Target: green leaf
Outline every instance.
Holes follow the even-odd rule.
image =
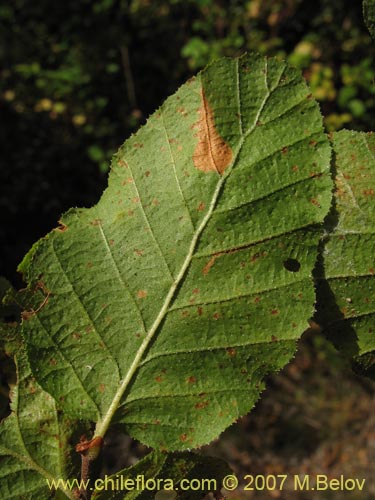
[[[350,131],[341,131],[333,135],[336,174],[335,207],[329,220],[333,229],[324,247],[318,294],[318,310],[317,321],[325,327],[328,335],[343,353],[359,362],[363,361],[368,369],[375,366],[375,329],[374,325],[375,315],[375,134]]]
[[[365,22],[370,33],[373,39],[374,38],[375,40],[375,0],[364,0],[363,3],[363,13]]]
[[[211,491],[221,490],[223,478],[231,472],[227,464],[223,461],[217,458],[201,456],[196,454],[187,452],[171,454],[152,452],[135,465],[102,480],[98,486],[104,490],[101,492],[95,491],[91,500],[154,500],[158,491],[170,492],[174,491],[179,492],[177,499],[182,500],[202,500],[202,494],[207,494]],[[158,496],[160,500],[164,497],[160,493]],[[174,494],[171,498],[176,498]]]
[[[0,328],[1,337],[6,339],[7,348],[11,347],[17,349],[15,357],[18,380],[11,392],[11,414],[0,423],[0,497],[4,500],[18,500],[22,498],[29,500],[74,499],[73,492],[54,491],[49,488],[47,481],[67,478],[68,447],[67,441],[74,427],[58,413],[55,402],[52,397],[42,390],[31,374],[25,354],[17,345],[16,336],[17,326],[2,324]]]
[[[320,111],[299,73],[280,62],[251,54],[236,60],[218,60],[178,90],[119,151],[113,161],[108,187],[97,205],[89,209],[73,209],[64,215],[60,226],[35,245],[20,266],[31,289],[35,289],[34,300],[24,315],[23,332],[32,369],[42,387],[54,397],[69,416],[97,421],[96,436],[103,436],[112,422],[122,422],[130,435],[153,447],[172,450],[193,448],[208,442],[252,408],[264,386],[264,376],[284,366],[295,352],[295,341],[305,329],[314,308],[314,292],[311,276],[316,257],[322,222],[329,209],[331,197],[330,145],[323,132]]]

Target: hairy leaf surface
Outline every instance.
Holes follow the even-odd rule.
[[[368,369],[375,364],[374,356],[375,346],[375,134],[350,131],[341,131],[333,135],[333,145],[335,154],[336,186],[334,195],[335,207],[330,219],[333,229],[323,250],[323,270],[318,292],[318,322],[324,326],[337,347],[350,357],[363,362]]]
[[[35,296],[24,317],[23,330],[32,369],[40,384],[57,400],[67,415],[97,421],[96,436],[103,436],[112,421],[123,422],[130,435],[151,446],[163,449],[188,449],[207,443],[252,408],[262,388],[265,375],[284,366],[295,352],[295,341],[305,329],[315,303],[311,275],[316,257],[321,225],[331,201],[330,145],[322,130],[321,113],[298,72],[277,61],[253,55],[234,60],[219,60],[179,89],[118,152],[113,161],[108,188],[97,205],[89,209],[73,209],[64,215],[59,226],[33,247],[20,266]]]

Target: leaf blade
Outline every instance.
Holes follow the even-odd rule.
[[[359,362],[363,359],[368,370],[374,364],[375,338],[373,331],[375,308],[374,282],[375,264],[374,258],[375,244],[375,205],[374,201],[375,185],[375,141],[373,133],[363,133],[351,131],[341,131],[333,135],[333,145],[335,153],[336,189],[334,194],[335,210],[331,215],[332,232],[324,246],[323,255],[324,270],[318,282],[318,311],[317,320],[326,330],[327,334],[337,348],[350,358]]]
[[[41,384],[59,400],[67,413],[97,421],[97,435],[103,435],[113,419],[125,422],[132,435],[153,446],[181,449],[197,446],[211,439],[253,406],[267,372],[280,368],[294,353],[294,343],[313,311],[314,295],[311,277],[322,222],[330,204],[329,145],[323,133],[320,113],[300,76],[283,64],[256,56],[246,56],[237,61],[223,60],[211,66],[172,96],[138,133],[127,141],[114,160],[108,187],[97,206],[91,209],[70,211],[62,220],[64,231],[56,230],[39,243],[21,266],[32,287],[38,278],[49,293],[48,303],[23,324],[31,364],[36,358],[46,366],[38,376]],[[170,380],[169,399],[186,396],[187,381],[197,378],[188,371],[199,362],[213,363],[216,372],[227,388],[234,379],[240,386],[248,369],[252,374],[251,385],[235,398],[211,400],[217,409],[222,404],[225,411],[214,415],[216,424],[210,431],[211,408],[197,398],[204,389],[190,388],[191,398],[182,399],[178,415],[171,417],[155,364],[158,353],[178,347],[180,327],[190,343],[175,361],[176,372]],[[210,134],[222,146],[221,138],[232,152],[231,163],[217,172],[195,168],[194,161],[200,127],[205,135]],[[232,313],[239,298],[244,309],[260,302],[266,298],[258,310],[267,310],[267,320],[260,327],[261,334],[247,326],[247,318],[235,319]],[[203,324],[201,308],[217,307],[218,300],[231,305],[224,315],[215,309]],[[194,307],[195,337],[188,336],[185,308],[190,304]],[[214,394],[216,381],[202,371],[200,385]],[[210,107],[208,127],[202,121],[202,88]],[[206,339],[213,338],[207,353],[199,335],[199,321],[204,325]],[[282,310],[283,322],[279,323],[280,307],[286,304],[286,297],[294,300],[299,307]],[[221,332],[227,332],[227,345],[214,336],[219,324]],[[143,403],[138,406],[131,401],[137,390],[143,392]],[[293,273],[285,263],[294,260],[299,271]],[[245,331],[240,344],[233,339],[242,327]],[[201,351],[197,357],[191,354],[197,341]],[[158,409],[163,421],[155,425],[155,413]],[[202,296],[202,306],[197,305],[196,288]],[[290,319],[285,335],[279,326]],[[199,431],[189,423],[189,418],[199,422]],[[254,182],[243,183],[243,179],[255,174]],[[272,342],[272,327],[281,341]],[[139,421],[139,415],[147,416],[149,422]],[[233,354],[233,344],[238,348],[238,359]],[[155,405],[145,395],[151,391]],[[251,265],[250,279],[244,268]],[[301,164],[293,163],[299,154]]]

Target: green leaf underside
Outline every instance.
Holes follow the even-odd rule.
[[[375,0],[364,0],[363,5],[363,9],[364,19],[368,29],[373,39],[374,38],[375,40]]]
[[[0,496],[2,500],[19,500],[24,498],[28,500],[44,500],[73,498],[73,492],[52,492],[47,485],[47,481],[60,478],[66,479],[66,466],[67,438],[73,427],[63,420],[56,410],[56,404],[52,397],[40,388],[31,374],[25,353],[18,351],[17,360],[18,385],[13,388],[11,396],[12,401],[11,406],[12,413],[0,425]]]
[[[251,409],[263,387],[264,375],[285,365],[294,353],[296,342],[313,311],[314,295],[311,277],[322,222],[330,206],[331,182],[329,172],[330,146],[323,132],[320,112],[298,72],[277,61],[251,55],[235,60],[219,60],[179,89],[118,152],[113,161],[108,188],[95,208],[71,210],[63,216],[62,225],[36,244],[20,266],[31,288],[36,286],[34,310],[22,326],[30,360],[36,378],[70,416],[97,421],[96,435],[103,435],[112,421],[123,422],[130,435],[153,447],[164,449],[190,449],[211,441],[230,424]],[[206,157],[198,157],[198,144],[206,139],[211,146]],[[221,162],[222,174],[212,170],[212,165]]]
[[[202,456],[187,452],[172,454],[165,454],[154,451],[133,466],[117,473],[110,477],[108,483],[107,491],[94,492],[92,500],[154,500],[157,491],[173,491],[171,487],[180,492],[179,500],[202,500],[202,493],[209,493],[210,487],[216,483],[219,491],[221,489],[222,479],[231,472],[227,464],[220,459]],[[183,493],[179,485],[182,478],[188,481],[199,480],[204,489],[189,490]],[[136,483],[126,483],[127,478],[136,482],[139,475],[144,477],[144,487],[140,482],[138,490],[135,487]],[[155,483],[156,488],[153,492],[151,489]],[[198,482],[194,481],[193,486],[197,487]],[[211,479],[216,481],[208,483]]]
[[[327,330],[336,345],[351,357],[363,356],[375,350],[375,134],[349,131],[341,131],[333,135],[333,146],[335,153],[336,182],[335,199],[336,216],[335,227],[324,248],[323,258],[325,273],[329,288],[323,296],[318,321],[327,326]]]

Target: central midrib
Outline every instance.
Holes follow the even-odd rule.
[[[241,136],[240,140],[237,146],[231,163],[219,179],[208,210],[192,238],[189,250],[179,272],[166,297],[162,307],[158,315],[139,348],[133,361],[126,375],[118,389],[103,419],[96,424],[95,437],[104,437],[108,429],[114,415],[120,403],[121,399],[139,366],[143,356],[161,323],[165,317],[179,285],[184,277],[193,257],[199,238],[211,217],[217,203],[222,188],[238,158],[239,153],[243,145],[245,140],[253,131],[256,126],[262,111],[272,91],[277,87],[278,83],[270,90],[267,83],[267,60],[266,63],[265,79],[266,83],[266,92],[252,125],[245,134]]]

